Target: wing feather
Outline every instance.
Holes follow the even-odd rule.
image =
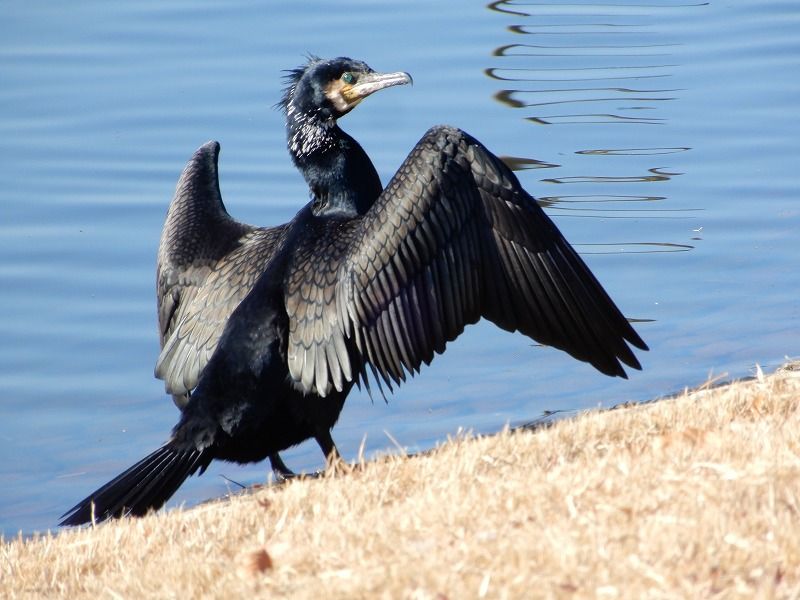
[[[249,292],[268,263],[286,228],[258,228],[235,221],[227,213],[220,194],[217,169],[220,146],[217,142],[209,142],[196,151],[181,174],[162,232],[157,265],[157,291],[159,322],[162,349],[155,368],[155,375],[164,380],[166,390],[175,396],[176,404],[185,405],[187,395],[196,385],[200,374],[216,347],[229,316]]]
[[[368,385],[366,371],[371,371],[380,388],[400,383],[439,353],[469,325],[484,316],[506,330],[521,332],[544,344],[558,348],[610,375],[625,376],[621,362],[635,368],[641,368],[629,345],[648,349],[568,242],[507,167],[473,138],[458,129],[440,127],[430,130],[417,145],[372,208],[364,216],[321,232],[303,257],[315,256],[319,269],[336,277],[315,284],[335,293],[304,294],[298,299],[287,289],[287,308],[290,317],[289,374],[307,390],[325,391],[359,376]],[[311,281],[301,276],[302,256],[289,277]]]

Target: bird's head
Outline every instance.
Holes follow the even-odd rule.
[[[287,72],[286,78],[287,84],[282,101],[278,104],[286,111],[288,117],[295,115],[303,115],[307,117],[315,117],[323,121],[335,120],[346,114],[365,98],[379,90],[398,85],[412,83],[412,77],[406,72],[377,73],[364,62],[344,57],[329,59],[310,57],[306,65]]]

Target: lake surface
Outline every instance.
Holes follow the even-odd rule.
[[[333,433],[343,455],[352,460],[364,438],[367,453],[429,447],[463,429],[487,433],[535,418],[548,410],[569,411],[659,397],[705,381],[709,375],[749,376],[757,363],[769,370],[800,351],[800,209],[797,178],[800,164],[800,4],[791,1],[683,2],[465,3],[406,2],[400,15],[392,5],[354,2],[230,3],[170,1],[129,3],[4,3],[0,9],[0,431],[0,531],[7,536],[51,528],[69,506],[162,443],[178,415],[152,371],[158,352],[154,286],[155,257],[162,222],[178,176],[194,149],[211,138],[221,141],[221,186],[229,212],[244,221],[266,226],[287,221],[307,200],[307,191],[285,152],[282,115],[272,107],[282,94],[281,70],[299,65],[306,53],[362,58],[377,70],[411,72],[415,86],[388,90],[366,101],[340,124],[364,145],[385,183],[427,128],[440,122],[460,126],[516,166],[522,183],[540,200],[650,346],[629,381],[612,380],[564,354],[482,323],[472,327],[416,378],[384,402],[353,392]],[[265,481],[267,463],[240,467],[220,463],[185,484],[170,505],[223,495],[231,485],[222,476],[247,484]],[[320,451],[312,441],[284,454],[296,471],[320,468]]]

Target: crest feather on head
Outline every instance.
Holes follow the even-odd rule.
[[[313,54],[307,54],[307,63],[296,68],[284,70],[283,78],[285,85],[282,99],[274,106],[285,111],[288,109],[288,105],[294,94],[297,84],[309,67],[317,63],[322,62],[323,59]]]

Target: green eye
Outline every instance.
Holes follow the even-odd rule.
[[[342,81],[347,84],[351,84],[355,82],[356,78],[351,72],[345,72],[341,77]]]

